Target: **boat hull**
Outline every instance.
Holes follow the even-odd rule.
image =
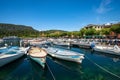
[[[30,56],[31,59],[37,63],[43,67],[41,68],[45,68],[46,58],[47,57],[36,57]]]
[[[93,47],[94,51],[103,52],[104,53],[108,53],[114,55],[120,55],[120,50],[119,52],[112,50],[105,49],[101,49],[94,47],[94,49]]]
[[[70,61],[78,63],[82,63],[82,60],[85,58],[83,56],[73,55],[74,56],[64,55],[59,55],[51,53],[48,53],[49,55],[55,58],[62,59],[63,60]]]
[[[23,53],[19,53],[17,54],[4,54],[0,56],[0,67],[4,66],[5,65],[21,57],[25,54]]]
[[[89,45],[79,45],[80,49],[81,48],[91,49],[91,46]]]

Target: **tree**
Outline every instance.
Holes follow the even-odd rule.
[[[85,35],[86,29],[82,28],[80,31],[81,38],[82,37]]]
[[[95,35],[101,35],[101,30],[96,30],[95,33]]]
[[[116,34],[120,33],[120,24],[115,24],[114,26],[113,24],[110,30],[116,33]]]
[[[73,31],[72,33],[71,31],[71,36],[73,36],[74,38],[78,38],[82,35],[79,34],[82,34],[78,31]]]
[[[67,32],[67,36],[70,37],[71,37],[72,32],[71,34],[71,32]]]
[[[88,28],[85,32],[85,35],[95,35],[95,31],[97,31],[93,28],[89,29]]]
[[[67,35],[67,32],[62,32],[58,35],[61,37],[63,37]]]
[[[110,33],[110,28],[103,28],[101,31],[102,35],[109,35]]]

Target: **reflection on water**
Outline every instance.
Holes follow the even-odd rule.
[[[120,58],[113,58],[113,61],[116,62],[120,61]]]
[[[12,75],[15,71],[20,65],[23,61],[25,57],[23,57],[18,60],[20,61],[15,61],[4,66],[0,68],[0,80],[8,80],[12,80],[12,77],[14,75]],[[10,78],[11,78],[11,79],[10,79]]]
[[[104,57],[107,57],[113,59],[114,62],[116,62],[120,61],[120,56],[107,53],[97,52],[93,51],[95,52],[92,52],[92,54],[96,54],[100,55]]]
[[[30,59],[30,63],[32,71],[32,75],[34,80],[46,80],[47,76],[45,75],[48,73],[46,73],[48,69],[47,68],[43,69],[42,68],[40,65],[35,62],[31,60]],[[50,79],[52,80],[52,78]]]
[[[79,75],[81,74],[78,75],[77,72],[76,73],[73,69],[72,71],[73,68],[67,66],[69,65],[65,64],[64,65],[64,61],[61,62],[61,64],[56,62],[57,61],[53,61],[53,59],[47,58],[47,61],[52,72],[55,77],[56,80],[72,80],[78,76],[81,76]],[[65,60],[65,62],[66,62],[66,61]],[[62,64],[62,62],[63,62],[63,63]],[[70,62],[70,64],[71,64],[71,63]]]
[[[120,58],[119,56],[109,55],[104,53],[96,52],[92,52],[91,50],[85,49],[76,48],[72,47],[70,50],[85,54],[85,58],[81,64],[79,64],[72,62],[62,60],[53,58],[52,59],[49,55],[47,58],[47,63],[50,69],[49,71],[47,65],[45,69],[42,69],[40,65],[26,57],[26,56],[20,59],[5,66],[0,68],[0,80],[53,80],[53,77],[54,75],[55,79],[58,80],[120,80],[119,75],[120,77]],[[106,70],[110,71],[113,74],[108,73]],[[50,72],[50,70],[51,70],[53,74],[53,76]],[[64,49],[68,49],[66,48],[64,47]],[[114,76],[117,75],[118,77]],[[61,48],[60,46],[59,48]]]
[[[65,68],[70,71],[82,73],[81,68],[82,68],[81,64],[76,63],[68,61],[66,61],[54,58],[48,56],[49,58],[53,60],[53,62],[54,62],[64,68]]]
[[[102,77],[100,76],[102,76],[104,80],[109,80],[107,79],[112,80],[119,80],[120,78],[120,68],[119,70],[120,65],[120,61],[119,58],[120,60],[120,56],[111,55],[103,53],[97,52],[92,52],[91,50],[85,49],[71,48],[71,50],[76,51],[82,53],[86,54],[85,55],[85,59],[83,61],[82,66],[82,70],[86,70],[84,71],[83,72],[89,75],[92,80],[98,80],[98,79],[93,79],[95,78],[94,76],[96,76],[96,77],[97,78]],[[115,76],[110,74],[104,70],[100,70],[102,69],[100,67],[101,67],[111,72],[113,74],[117,75],[118,77]],[[116,62],[113,61],[114,57],[115,58],[119,61]],[[86,57],[87,57],[91,60],[94,62],[89,61]],[[87,77],[83,77],[88,79],[86,79],[86,80],[90,80],[88,76],[88,78]],[[101,66],[99,67],[94,64],[95,62],[97,65]],[[97,77],[97,73],[98,74],[101,74],[99,75],[98,76],[99,77]],[[107,76],[104,76],[105,75]]]

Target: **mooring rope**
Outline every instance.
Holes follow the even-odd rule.
[[[120,76],[117,75],[113,73],[101,66],[96,63],[86,56],[85,55],[86,58],[98,67],[108,73],[120,79]]]
[[[47,63],[46,61],[46,64],[48,68],[48,69],[50,72],[53,78],[53,80],[56,80],[54,75]]]
[[[62,64],[58,63],[58,62],[54,61],[57,64],[68,70],[69,72],[71,71],[75,73],[75,72],[78,72],[77,70],[73,70],[72,68],[70,68]],[[81,74],[82,72],[80,71]],[[69,71],[69,70],[71,70]]]
[[[33,80],[34,80],[33,74],[34,76],[33,70],[34,72],[32,65],[31,60],[30,62],[30,58],[27,54],[27,59],[29,59],[29,61],[31,68],[32,72],[31,75]]]
[[[73,71],[72,69],[66,66],[55,61],[54,62],[67,69]]]

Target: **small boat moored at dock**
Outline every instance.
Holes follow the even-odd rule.
[[[26,50],[27,49],[20,48],[18,46],[16,50],[12,49],[8,49],[5,53],[5,50],[4,52],[0,54],[0,67],[1,67],[17,59],[21,57],[25,54]]]
[[[0,47],[0,51],[2,49],[6,49],[8,47]]]
[[[32,47],[28,50],[28,54],[31,59],[39,64],[44,68],[45,68],[46,59],[47,53],[45,50],[38,47]]]
[[[99,46],[101,45],[95,45],[97,46],[93,47],[94,52],[95,51],[107,53],[115,55],[120,55],[120,48],[116,45],[112,47],[113,46],[101,46],[103,45]]]
[[[75,52],[67,50],[61,49],[51,47],[47,47],[49,48],[46,48],[47,53],[51,56],[55,58],[62,59],[63,60],[75,62],[80,63],[82,63],[82,61],[84,58],[84,54],[82,54]]]

